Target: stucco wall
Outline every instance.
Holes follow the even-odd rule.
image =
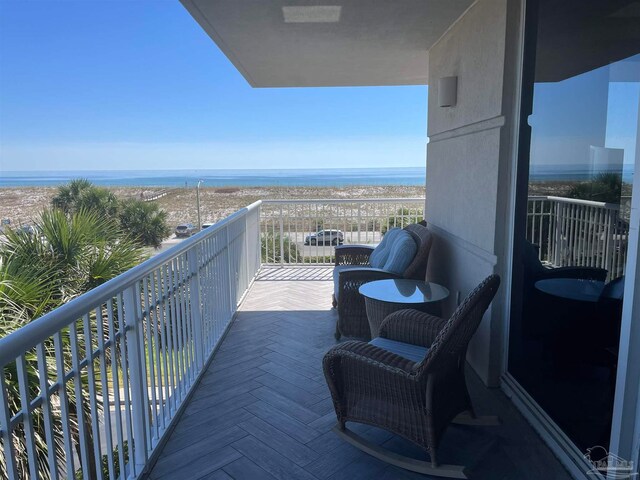
[[[429,52],[428,165],[427,192],[427,218],[438,237],[430,261],[429,278],[442,281],[452,292],[449,309],[455,308],[457,302],[485,277],[493,272],[501,274],[503,283],[499,296],[486,316],[470,346],[468,360],[487,385],[498,385],[503,347],[505,283],[507,259],[505,233],[510,173],[505,171],[514,162],[510,149],[510,129],[512,101],[506,100],[512,89],[510,49],[506,42],[513,27],[507,24],[513,8],[508,9],[509,0],[479,0],[452,27]],[[458,76],[457,105],[445,108],[438,106],[438,79],[447,76]],[[505,81],[509,82],[509,88],[505,89]]]

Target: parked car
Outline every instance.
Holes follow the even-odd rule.
[[[305,245],[317,245],[321,244],[325,245],[327,244],[336,245],[344,243],[344,235],[342,231],[338,230],[321,230],[317,232],[310,235],[305,238]]]
[[[29,235],[29,236],[34,235],[37,233],[37,229],[35,226],[26,224],[28,225],[23,225],[19,227],[16,231],[22,234]]]
[[[203,223],[201,227],[202,231],[203,230],[212,226],[214,224],[212,223]]]
[[[184,223],[186,224],[181,224],[176,227],[175,232],[176,237],[189,237],[194,233],[196,232],[196,228],[193,224],[189,223]]]

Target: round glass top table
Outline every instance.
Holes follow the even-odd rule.
[[[535,283],[535,288],[540,291],[556,297],[583,302],[598,302],[605,284],[601,281],[593,280],[569,278],[556,278],[540,280]]]
[[[448,289],[436,283],[406,279],[386,279],[369,282],[359,287],[359,293],[365,297],[365,304],[372,338],[377,337],[383,320],[390,314],[401,309],[412,308],[436,315],[441,315],[441,301],[449,296]]]

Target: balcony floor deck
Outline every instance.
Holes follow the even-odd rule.
[[[330,396],[322,375],[321,360],[324,354],[335,342],[333,335],[336,313],[330,307],[331,269],[317,268],[263,269],[242,305],[234,322],[147,478],[155,480],[176,479],[350,479],[420,479],[431,478],[390,466],[358,450],[340,439],[330,431],[335,422]],[[485,389],[473,372],[468,373],[472,397],[479,414],[498,414],[504,422],[500,427],[472,427],[452,426],[447,430],[440,449],[440,460],[444,463],[464,464],[470,467],[474,479],[570,479],[558,461],[503,394],[498,389]],[[421,452],[408,442],[376,428],[354,425],[354,429],[369,439],[404,454],[420,456]]]

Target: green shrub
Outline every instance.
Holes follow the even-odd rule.
[[[418,223],[423,220],[423,213],[422,209],[411,209],[404,207],[397,209],[396,213],[383,220],[381,226],[381,233],[384,235],[390,228],[403,228],[411,224]]]
[[[573,198],[609,203],[620,203],[620,199],[622,192],[622,180],[620,175],[613,173],[602,173],[592,180],[587,182],[582,182],[573,186],[566,196]]]
[[[119,453],[118,446],[116,446],[113,451],[113,461],[114,479],[111,479],[109,472],[109,464],[108,457],[106,454],[102,456],[101,462],[102,476],[105,479],[113,480],[121,478],[121,467],[119,459]],[[126,439],[123,443],[123,452],[125,464],[128,463],[129,457],[128,459],[129,451],[128,446],[128,442]],[[76,480],[83,480],[83,474],[82,470],[78,470],[75,474]]]
[[[302,256],[299,254],[297,245],[287,236],[283,237],[283,258],[281,258],[280,243],[280,234],[269,232],[261,234],[261,261],[264,263],[295,263],[302,260]]]

